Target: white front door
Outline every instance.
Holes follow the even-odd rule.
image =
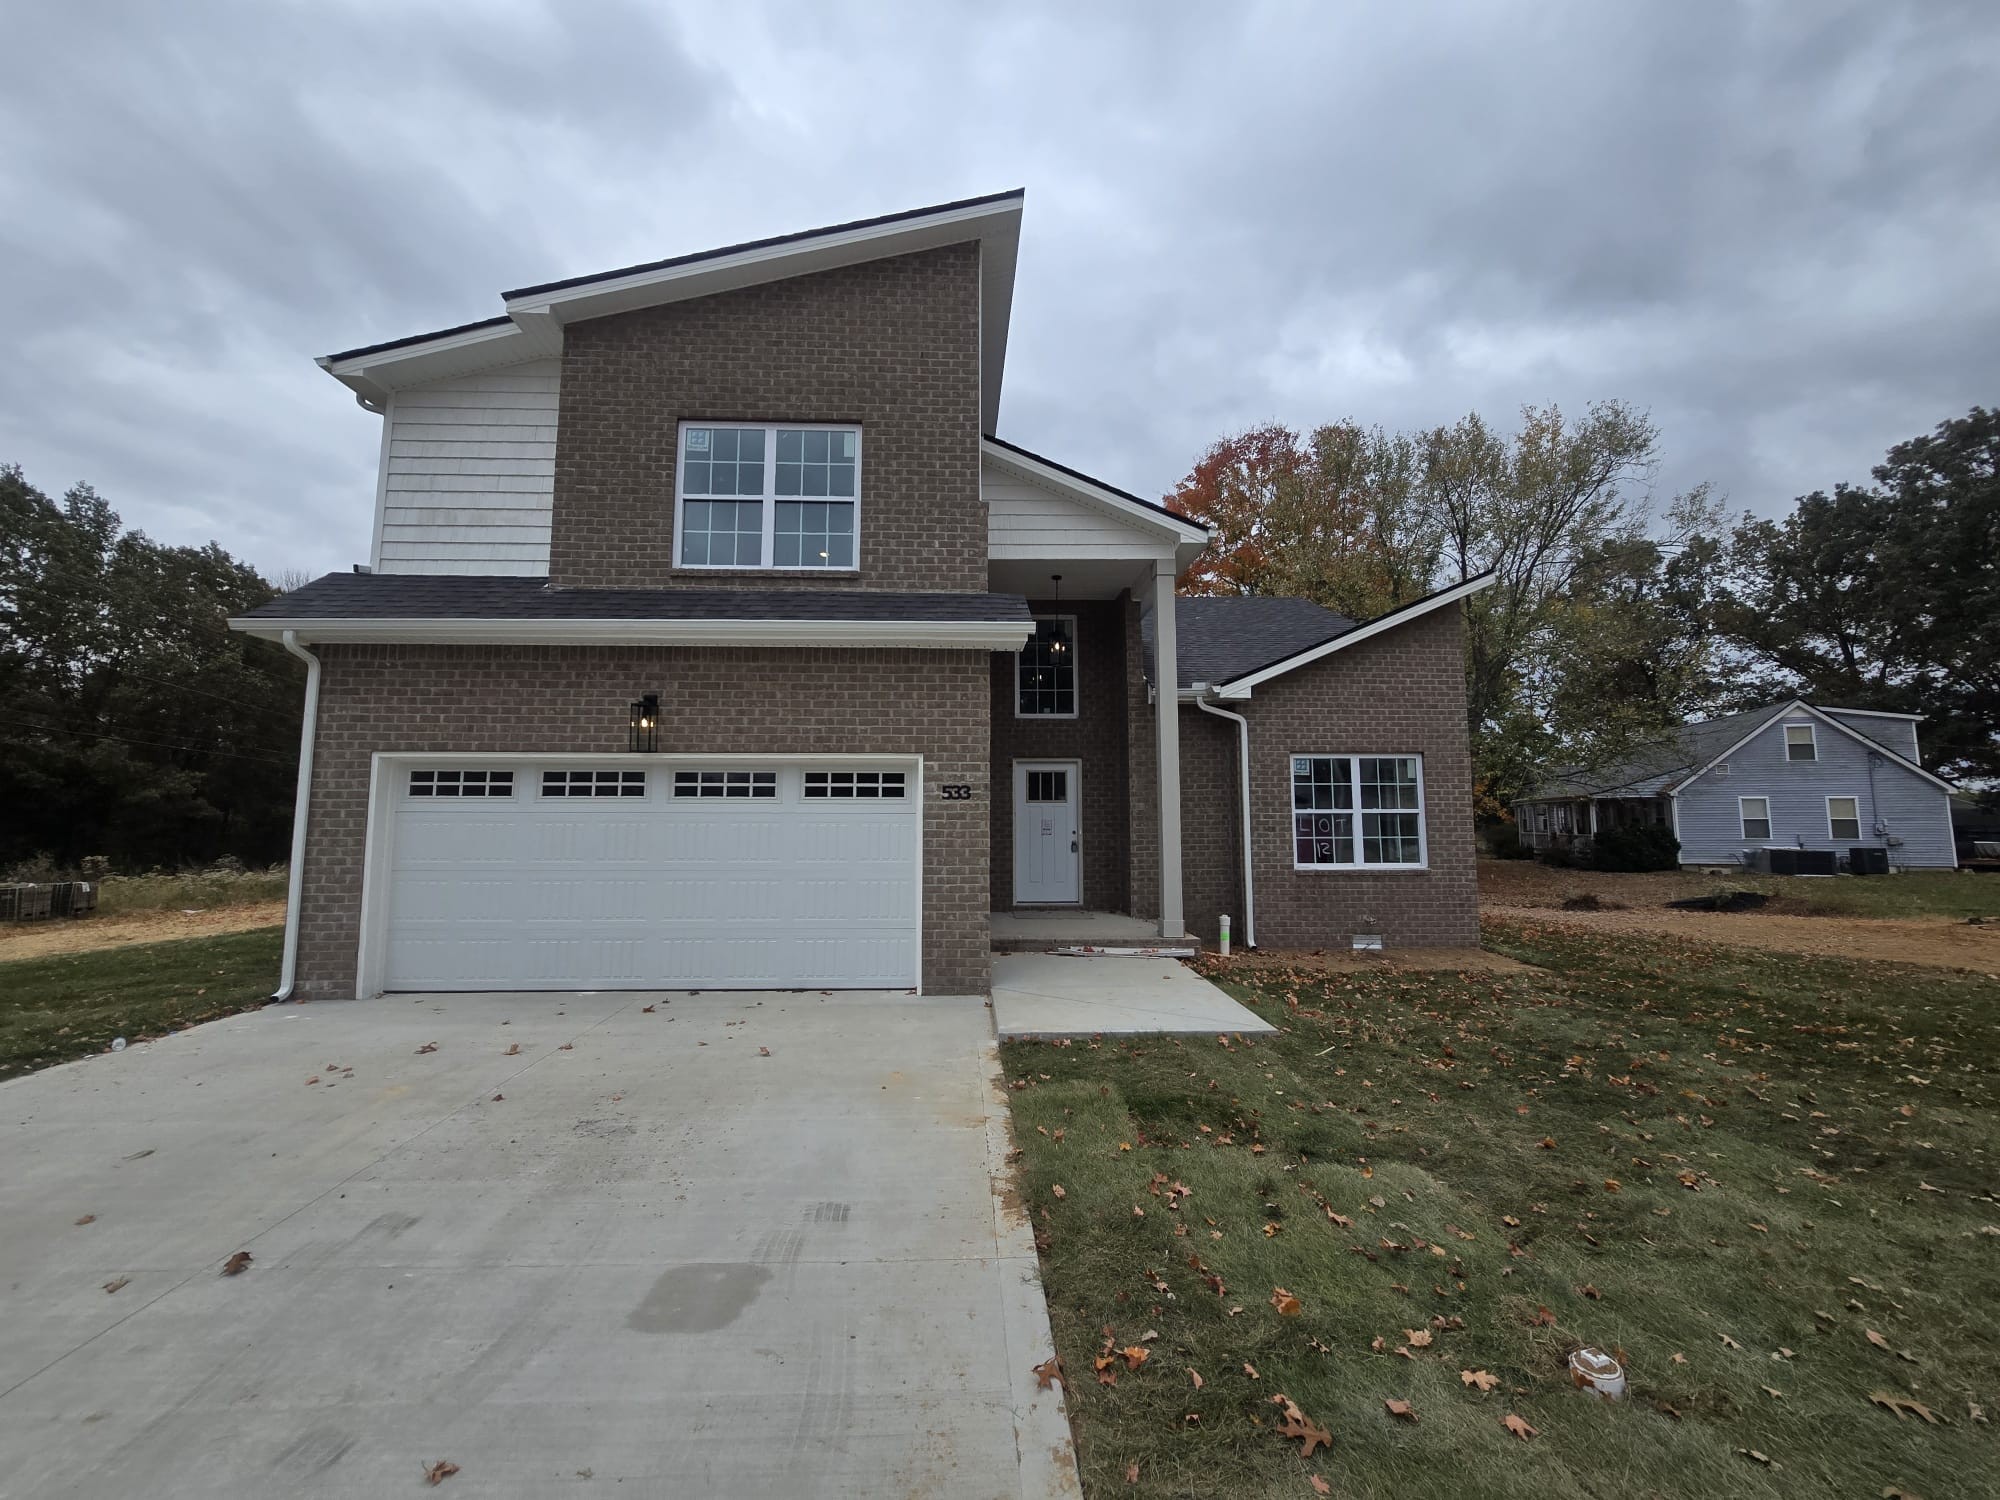
[[[1073,761],[1042,762],[1018,761],[1014,769],[1014,901],[1029,904],[1075,904],[1080,901],[1079,764]]]

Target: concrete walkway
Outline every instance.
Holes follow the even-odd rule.
[[[1147,1033],[1262,1033],[1276,1030],[1178,960],[1152,957],[996,953],[993,957],[993,1011],[996,1032],[1001,1039]]]
[[[1059,1390],[1037,1391],[1030,1369],[1052,1351],[1028,1222],[1001,1190],[1007,1119],[983,1002],[892,994],[430,996],[278,1007],[0,1085],[0,1497],[345,1496],[425,1493],[420,1467],[443,1458],[461,1467],[440,1493],[474,1496],[1070,1495],[1076,1482]],[[218,1274],[237,1250],[254,1257],[241,1276]]]

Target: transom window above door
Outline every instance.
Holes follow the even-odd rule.
[[[689,568],[817,569],[854,570],[858,553],[860,430],[855,427],[685,423],[680,427],[676,501],[677,564]]]
[[[1073,718],[1077,716],[1076,618],[1072,616],[1036,618],[1034,633],[1017,656],[1017,717],[1048,717]]]

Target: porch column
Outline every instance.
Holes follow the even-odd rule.
[[[1177,630],[1175,607],[1176,564],[1171,558],[1156,560],[1153,593],[1156,653],[1154,677],[1156,718],[1160,875],[1160,931],[1163,938],[1176,941],[1185,934],[1182,898],[1181,801],[1178,743]]]

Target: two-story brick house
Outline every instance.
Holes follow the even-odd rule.
[[[943,994],[987,989],[991,912],[1047,906],[1117,912],[1210,937],[1222,912],[1264,947],[1477,942],[1459,609],[1480,579],[1360,626],[1299,599],[1179,600],[1174,581],[1207,542],[1204,526],[995,438],[1023,200],[1015,192],[507,292],[501,317],[321,359],[384,424],[370,566],[317,580],[232,623],[287,644],[310,663],[284,991],[313,997],[440,989],[912,987]]]

